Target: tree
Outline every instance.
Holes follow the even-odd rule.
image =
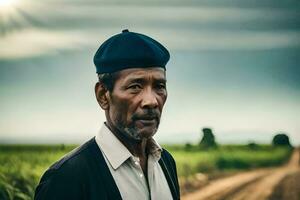
[[[203,136],[201,140],[199,145],[200,145],[201,148],[213,148],[217,146],[216,142],[215,141],[215,137],[210,128],[204,128],[202,129],[203,135]]]
[[[291,147],[290,140],[289,142],[289,138],[286,134],[282,133],[278,133],[280,134],[276,134],[273,139],[272,142],[273,145],[276,146],[287,146]]]

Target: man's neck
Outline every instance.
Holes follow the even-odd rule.
[[[105,124],[111,131],[119,140],[129,151],[132,155],[140,158],[141,159],[146,158],[147,156],[146,148],[147,144],[147,139],[138,140],[134,140],[127,137],[116,129],[109,123],[105,122]]]
[[[147,139],[143,139],[140,141],[138,141],[130,139],[122,134],[117,131],[119,130],[114,130],[114,128],[108,123],[104,123],[119,140],[129,151],[133,156],[138,157],[140,161],[140,165],[147,180],[147,166],[148,156],[146,150],[147,143]]]
[[[119,140],[129,151],[133,156],[138,157],[140,161],[140,165],[147,180],[148,183],[148,164],[147,145],[147,139],[143,139],[140,141],[130,139],[121,133],[119,133],[117,129],[116,131],[111,124],[106,122],[105,124],[110,130]]]

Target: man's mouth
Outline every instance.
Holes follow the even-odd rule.
[[[157,118],[155,117],[144,117],[140,118],[137,118],[136,121],[144,125],[144,126],[148,126],[153,125],[157,123]]]

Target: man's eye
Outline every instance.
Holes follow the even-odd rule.
[[[157,89],[166,89],[166,86],[163,84],[159,84],[158,86],[157,84]]]
[[[130,89],[135,89],[133,90],[141,89],[141,86],[137,84],[133,84],[135,85],[131,85],[127,88]]]

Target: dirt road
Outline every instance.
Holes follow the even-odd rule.
[[[285,165],[281,167],[265,169],[261,169],[248,172],[241,173],[233,176],[213,181],[206,186],[200,190],[194,192],[183,196],[181,200],[268,200],[273,193],[274,189],[284,178],[296,173],[300,172],[299,163],[299,151],[295,150],[292,155],[290,161]]]

